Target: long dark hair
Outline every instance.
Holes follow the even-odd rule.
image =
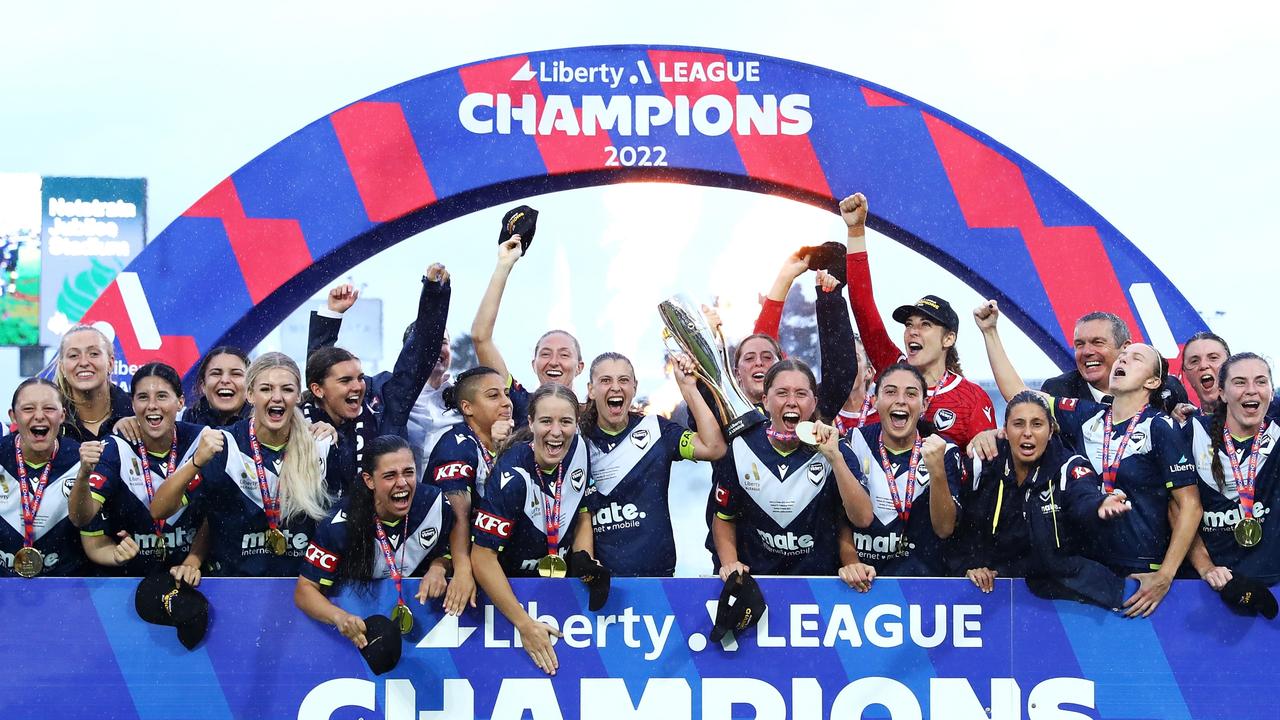
[[[593,360],[590,366],[588,376],[589,381],[594,381],[596,370],[601,363],[612,360],[625,362],[631,370],[634,380],[634,364],[623,354],[611,351],[602,353]],[[583,431],[595,428],[598,422],[598,410],[594,401],[589,400],[580,414],[579,425]],[[636,414],[629,410],[629,414]]]
[[[339,560],[337,572],[340,581],[353,583],[359,593],[367,596],[372,594],[374,553],[379,552],[373,526],[376,521],[374,505],[374,492],[363,481],[357,480],[349,484],[348,503],[346,511],[349,544],[347,552]],[[374,439],[364,451],[361,467],[362,473],[373,476],[379,459],[383,456],[403,450],[411,451],[408,442],[398,435],[383,435]],[[407,576],[415,568],[400,568]],[[409,539],[407,535],[400,541],[404,543]],[[409,533],[407,523],[403,531]]]
[[[763,382],[764,395],[767,396],[777,377],[781,372],[795,371],[802,373],[806,378],[809,384],[810,390],[816,400],[813,415],[806,420],[821,420],[816,403],[818,383],[812,370],[804,361],[797,359],[785,359],[777,362],[767,370]]]
[[[356,355],[345,349],[334,346],[324,346],[311,353],[306,362],[305,375],[306,387],[302,397],[303,402],[320,404],[310,389],[313,384],[322,385],[330,369],[338,363],[359,359]]]
[[[533,433],[530,426],[542,401],[551,397],[555,397],[568,401],[574,409],[575,419],[581,420],[582,411],[578,398],[571,389],[565,386],[549,382],[541,386],[531,394],[528,406],[528,423],[510,435],[498,448],[495,458],[499,457],[511,448],[523,443],[529,443],[533,438]]]
[[[1216,404],[1212,412],[1209,432],[1211,444],[1211,453],[1212,457],[1211,472],[1220,492],[1225,490],[1225,475],[1220,456],[1224,446],[1223,437],[1228,412],[1225,397],[1221,397]],[[1242,352],[1231,356],[1224,362],[1219,371],[1218,378],[1219,387],[1224,389],[1230,368],[1236,363],[1247,360],[1258,360],[1264,363],[1268,369],[1268,377],[1271,373],[1270,364],[1258,354],[1250,352]]]
[[[205,380],[205,375],[212,360],[222,355],[231,355],[240,359],[244,364],[246,371],[250,363],[247,353],[239,347],[227,345],[216,346],[204,355],[197,367],[195,387],[193,393],[193,397],[197,402],[204,397],[203,385]]]

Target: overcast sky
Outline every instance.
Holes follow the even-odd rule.
[[[1271,220],[1280,176],[1280,143],[1273,128],[1278,104],[1277,12],[1273,4],[1241,3],[1208,9],[1200,3],[809,3],[807,12],[775,2],[722,4],[650,1],[640,5],[587,2],[406,4],[292,3],[223,2],[213,12],[178,3],[8,3],[0,11],[0,172],[147,177],[151,237],[213,185],[267,148],[322,114],[399,82],[471,61],[532,50],[614,43],[685,44],[747,51],[806,61],[876,82],[940,108],[1019,152],[1078,194],[1145,251],[1235,347],[1277,354],[1280,338],[1271,321],[1253,322],[1269,301],[1270,272],[1280,255]],[[642,380],[654,392],[658,339],[654,303],[674,290],[731,296],[741,310],[729,318],[731,332],[746,332],[754,295],[767,289],[784,247],[842,236],[840,220],[815,208],[746,193],[647,184],[583,190],[529,200],[544,213],[535,248],[514,275],[510,297],[548,297],[550,307],[507,302],[497,330],[512,368],[524,368],[535,337],[546,327],[564,324],[580,333],[587,357],[611,348],[636,355]],[[502,212],[497,208],[440,226],[351,271],[357,284],[379,283],[378,295],[395,300],[431,259],[443,259],[457,275],[450,329],[465,331],[492,266],[492,236]],[[931,291],[950,298],[963,315],[980,299],[958,281],[937,269],[920,273],[919,287],[877,287],[882,310]],[[970,376],[989,376],[979,339],[966,319],[959,344]],[[385,353],[391,355],[413,304],[385,303]],[[913,255],[885,238],[872,238],[873,269],[911,262]],[[1025,375],[1048,375],[1054,367],[1023,339],[1013,353]],[[666,273],[683,258],[713,257],[712,273]],[[16,383],[16,351],[0,350],[0,390]],[[639,251],[652,238],[664,238],[664,255]],[[601,292],[600,276],[618,291]]]

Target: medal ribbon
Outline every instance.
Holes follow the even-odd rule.
[[[1105,410],[1103,419],[1102,458],[1102,475],[1104,491],[1108,494],[1114,493],[1119,467],[1126,447],[1142,415],[1149,405],[1144,404],[1129,422],[1124,435],[1117,448],[1117,453],[1113,463],[1109,452],[1113,429],[1112,416],[1112,410],[1110,406]]]
[[[944,372],[933,389],[927,393],[926,397],[923,404],[923,409],[927,410],[932,401],[945,385],[951,376],[950,370],[944,370]],[[866,411],[864,407],[864,413]]]
[[[775,430],[771,425],[765,429],[767,437],[778,442],[785,443],[798,442],[798,436],[793,432],[788,432]]]
[[[249,436],[253,459],[262,497],[264,512],[270,529],[279,529],[280,510],[278,497],[273,497],[270,492],[263,463],[260,444],[257,438],[255,426],[257,422],[251,418],[249,429]]]
[[[1235,445],[1229,431],[1224,426],[1223,433],[1224,446],[1227,451],[1232,471],[1236,484],[1241,508],[1245,518],[1253,518],[1253,510],[1255,498],[1255,484],[1261,441],[1266,426],[1263,424],[1258,430],[1253,440],[1249,455],[1248,473],[1246,477],[1241,471],[1241,461],[1237,458]]]
[[[56,447],[41,473],[34,491],[29,488],[25,462],[21,446],[21,439],[16,439],[15,444],[17,472],[19,482],[24,535],[24,547],[32,547],[34,542],[34,521],[42,501],[56,453]]]
[[[403,598],[402,587],[403,574],[395,560],[388,537],[379,518],[375,517],[373,522],[375,531],[375,535],[392,578],[396,587],[399,605],[405,605]],[[402,522],[408,522],[406,517]],[[405,544],[402,540],[401,547]]]
[[[141,458],[141,469],[149,506],[154,496],[154,490],[148,454],[144,442],[139,441],[136,446],[137,451]],[[170,451],[166,464],[166,478],[170,477],[175,472],[177,456],[177,432],[174,428]],[[167,522],[163,519],[153,521],[156,535],[163,543],[163,532]]]
[[[558,555],[558,547],[560,539],[561,520],[560,516],[562,501],[563,471],[563,461],[558,465],[553,497],[549,497],[542,490],[546,511],[544,515],[548,549],[548,555]],[[536,470],[541,474],[541,469]]]
[[[885,474],[894,508],[905,525],[909,517],[914,499],[917,470],[921,455],[923,439],[917,436],[908,460],[907,478],[905,488],[905,502],[899,493],[895,475],[882,439],[878,442],[880,461]]]

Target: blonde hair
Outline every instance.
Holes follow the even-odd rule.
[[[318,521],[324,519],[333,500],[327,491],[324,477],[320,473],[320,461],[308,422],[295,404],[287,429],[289,434],[283,456],[278,492],[282,522],[287,523],[300,516],[306,516]],[[268,352],[259,357],[249,365],[246,380],[247,391],[252,392],[257,378],[265,372],[275,369],[286,369],[301,389],[301,374],[296,363],[284,353]]]
[[[92,332],[98,335],[105,350],[108,360],[108,370],[107,375],[104,379],[104,384],[110,384],[110,372],[115,363],[114,344],[100,329],[89,324],[79,323],[69,328],[61,337],[55,359],[54,383],[64,398],[66,403],[73,408],[74,393],[63,371],[63,356],[67,339],[75,333],[86,331]]]

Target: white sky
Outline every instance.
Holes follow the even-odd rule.
[[[102,3],[84,2],[5,4],[0,10],[0,172],[147,177],[151,237],[213,185],[278,140],[340,106],[422,74],[500,55],[560,47],[622,43],[683,44],[731,49],[801,60],[868,79],[932,104],[1020,152],[1086,200],[1146,252],[1235,347],[1277,355],[1280,339],[1269,323],[1251,322],[1271,298],[1265,280],[1280,255],[1268,212],[1280,179],[1280,143],[1273,128],[1280,95],[1275,31],[1280,13],[1270,4],[1114,3],[811,3],[807,4],[647,2],[642,5],[587,2],[369,4],[352,13],[352,4],[225,2],[212,11],[170,2]],[[588,358],[608,348],[635,355],[644,387],[660,349],[654,304],[671,291],[734,294],[744,310],[729,317],[732,332],[746,332],[754,294],[765,291],[787,246],[842,237],[836,217],[795,203],[730,191],[647,185],[576,191],[529,201],[543,213],[535,249],[516,271],[497,333],[513,368],[524,368],[535,337],[552,324],[572,326],[582,337]],[[443,258],[456,275],[451,331],[465,331],[492,266],[493,238],[500,208],[443,225],[374,259],[350,273],[386,299],[384,355],[391,357],[414,303],[397,301],[431,259]],[[949,298],[963,315],[979,297],[942,271],[927,269],[916,287],[877,287],[885,311],[930,290]],[[977,334],[963,323],[959,348],[971,377],[989,376]],[[1023,374],[1044,376],[1055,370],[1031,344],[1020,339],[1012,349]],[[882,238],[872,238],[873,268],[910,262],[913,254]],[[15,350],[0,350],[0,391],[17,383]],[[676,269],[696,256],[717,258],[712,272]],[[531,297],[559,300],[549,310],[511,301]],[[642,244],[661,237],[663,253],[646,252]],[[547,295],[551,280],[563,288]]]

